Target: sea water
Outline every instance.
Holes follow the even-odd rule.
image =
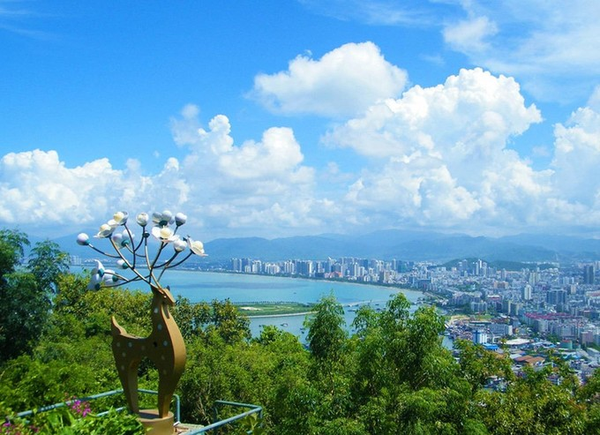
[[[346,282],[270,276],[233,273],[224,273],[178,270],[168,270],[160,281],[163,286],[169,286],[174,296],[182,296],[193,302],[207,302],[227,299],[236,304],[264,302],[284,302],[317,303],[323,296],[333,295],[344,308],[344,318],[347,330],[351,330],[351,325],[359,306],[369,304],[376,310],[382,310],[390,297],[399,292],[403,292],[411,303],[416,304],[419,298],[423,296],[421,292],[390,287]],[[276,316],[250,317],[250,326],[253,336],[258,336],[265,325],[272,325],[303,338],[307,335],[304,325],[306,314]],[[134,282],[126,285],[127,288],[149,291],[148,284]]]

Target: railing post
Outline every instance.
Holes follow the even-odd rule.
[[[216,422],[218,419],[218,403],[215,403],[213,409],[213,422]],[[215,428],[215,435],[218,435],[219,431],[219,427]]]

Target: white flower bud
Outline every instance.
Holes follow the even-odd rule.
[[[117,260],[117,264],[120,269],[127,269],[129,267],[126,262],[122,259],[118,259],[120,260]]]
[[[185,214],[181,213],[177,213],[175,216],[175,222],[177,226],[180,226],[186,223],[187,219],[187,217]]]
[[[187,249],[187,243],[184,241],[180,239],[173,242],[173,247],[176,252],[181,252]]]
[[[148,213],[144,212],[138,214],[136,220],[139,225],[143,227],[147,225],[149,218],[149,217]]]
[[[89,236],[85,233],[80,233],[77,237],[77,243],[80,245],[84,246],[89,245]]]
[[[199,256],[206,256],[203,243],[200,241],[195,241],[188,237],[187,242],[188,246],[193,253]]]
[[[113,242],[118,246],[120,246],[123,239],[123,238],[122,234],[118,233],[114,233],[111,238],[112,238]]]

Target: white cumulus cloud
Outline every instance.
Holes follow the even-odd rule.
[[[57,152],[37,150],[17,153],[8,153],[0,158],[0,224],[48,230],[55,232],[60,228],[62,234],[100,225],[117,210],[127,210],[132,213],[168,209],[184,212],[190,216],[190,226],[218,228],[218,232],[210,237],[226,236],[228,228],[240,228],[254,235],[280,235],[287,228],[305,228],[310,232],[321,224],[318,211],[326,203],[314,198],[315,170],[302,164],[304,157],[291,129],[283,127],[267,128],[259,140],[248,140],[237,146],[230,133],[231,127],[228,118],[223,115],[214,116],[206,128],[201,128],[198,108],[190,104],[183,109],[180,117],[171,121],[174,141],[188,151],[183,159],[167,158],[161,170],[153,174],[145,174],[139,161],[130,158],[123,170],[115,169],[108,158],[98,159],[72,168],[61,161]]]
[[[5,224],[36,227],[66,231],[75,231],[89,225],[99,225],[116,211],[123,209],[152,209],[156,207],[177,207],[186,202],[189,188],[179,173],[178,162],[174,159],[169,159],[161,172],[151,177],[141,176],[139,162],[132,160],[128,160],[126,170],[117,170],[113,168],[108,159],[104,158],[89,162],[81,166],[70,168],[61,161],[56,151],[35,150],[26,152],[5,154],[0,161],[0,222]]]
[[[446,43],[453,49],[467,55],[473,64],[487,68],[496,73],[508,74],[517,77],[526,89],[539,99],[559,101],[580,98],[587,94],[597,83],[597,78],[600,71],[600,53],[597,49],[597,42],[600,38],[600,7],[596,0],[576,0],[569,2],[554,0],[535,1],[507,0],[499,2],[464,1],[460,3],[467,15],[466,19],[452,18],[447,22],[442,32]]]
[[[353,149],[362,154],[373,157],[408,157],[417,152],[456,161],[468,159],[485,159],[489,155],[504,148],[509,137],[523,133],[530,125],[541,121],[541,114],[534,105],[526,106],[518,84],[511,78],[503,76],[496,77],[478,68],[473,70],[461,70],[458,75],[449,77],[444,84],[429,88],[416,86],[406,91],[399,100],[388,99],[370,107],[363,117],[353,119],[336,128],[325,136],[325,141]]]
[[[593,93],[592,94],[589,98],[587,104],[588,107],[597,112],[600,112],[600,85],[597,85],[594,89]]]
[[[265,130],[260,141],[248,140],[237,146],[231,134],[231,125],[226,115],[217,115],[209,122],[207,129],[201,126],[198,117],[199,111],[193,106],[185,106],[180,118],[172,120],[173,135],[177,143],[189,147],[190,151],[182,163],[182,170],[191,188],[190,194],[195,204],[202,204],[199,210],[208,226],[212,222],[220,227],[241,228],[251,228],[258,234],[268,235],[269,227],[311,227],[318,221],[314,208],[319,205],[312,195],[315,181],[314,169],[302,165],[304,156],[292,130],[285,127],[273,127]]]
[[[444,84],[429,88],[416,86],[406,91],[400,99],[383,101],[370,107],[363,117],[350,120],[329,132],[323,139],[329,144],[349,148],[371,158],[371,165],[349,189],[346,198],[372,221],[389,222],[408,222],[438,226],[464,226],[471,222],[492,226],[501,222],[533,224],[531,211],[548,194],[551,171],[534,171],[515,151],[506,147],[511,138],[524,132],[530,125],[541,121],[541,114],[534,105],[527,106],[514,79],[503,76],[495,76],[481,69],[461,70],[458,75],[449,77]]]
[[[268,109],[281,114],[313,114],[332,117],[346,116],[358,113],[379,99],[397,96],[404,89],[407,79],[406,72],[386,61],[377,46],[370,42],[357,44],[353,43],[346,44],[327,53],[318,61],[305,56],[299,56],[290,62],[287,70],[272,75],[260,74],[255,77],[254,88],[251,95]]]
[[[21,225],[33,224],[42,226],[60,223],[88,222],[94,212],[103,209],[115,196],[111,187],[119,186],[123,178],[122,172],[113,169],[107,159],[100,159],[75,168],[67,168],[55,151],[34,150],[29,152],[13,153],[6,154],[0,161],[0,220],[6,223]]]
[[[559,123],[555,128],[555,153],[552,165],[555,171],[555,183],[556,189],[560,194],[561,199],[567,199],[571,202],[585,205],[591,207],[600,207],[600,203],[596,203],[600,197],[600,178],[597,173],[600,166],[600,113],[588,108],[579,108],[571,117],[565,125]]]

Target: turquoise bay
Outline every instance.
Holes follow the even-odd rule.
[[[382,286],[333,281],[245,274],[186,271],[169,271],[162,280],[162,285],[169,285],[174,295],[180,295],[194,302],[228,299],[237,304],[247,302],[275,302],[282,301],[289,302],[312,303],[316,302],[323,296],[333,293],[339,302],[345,305],[368,302],[386,302],[397,289]],[[422,295],[419,291],[404,291],[410,301],[415,302]]]
[[[220,300],[228,299],[236,304],[263,302],[289,302],[314,303],[324,296],[333,294],[344,307],[346,324],[349,327],[354,317],[356,308],[360,305],[369,304],[375,308],[384,306],[392,294],[402,291],[410,302],[416,303],[422,293],[417,291],[392,288],[382,286],[333,281],[257,275],[177,270],[169,270],[160,281],[163,286],[169,286],[174,296],[182,296],[193,302],[209,302],[215,299]],[[253,335],[259,335],[262,325],[274,325],[301,337],[303,333],[304,314],[291,316],[259,317],[251,317],[251,328]],[[149,291],[148,285],[136,282],[128,284],[127,288]]]
[[[291,302],[314,303],[324,296],[333,294],[344,307],[346,325],[349,329],[355,314],[356,307],[363,304],[370,304],[375,308],[384,306],[392,294],[398,293],[398,289],[387,287],[354,283],[258,275],[207,272],[173,271],[168,277],[165,273],[164,285],[170,285],[173,294],[185,297],[194,302],[229,299],[236,304],[256,302]],[[257,336],[264,325],[273,325],[299,336],[303,336],[305,332],[303,326],[306,315],[295,315],[291,316],[251,317],[251,326],[252,336]],[[416,303],[422,292],[403,290],[409,301]]]

